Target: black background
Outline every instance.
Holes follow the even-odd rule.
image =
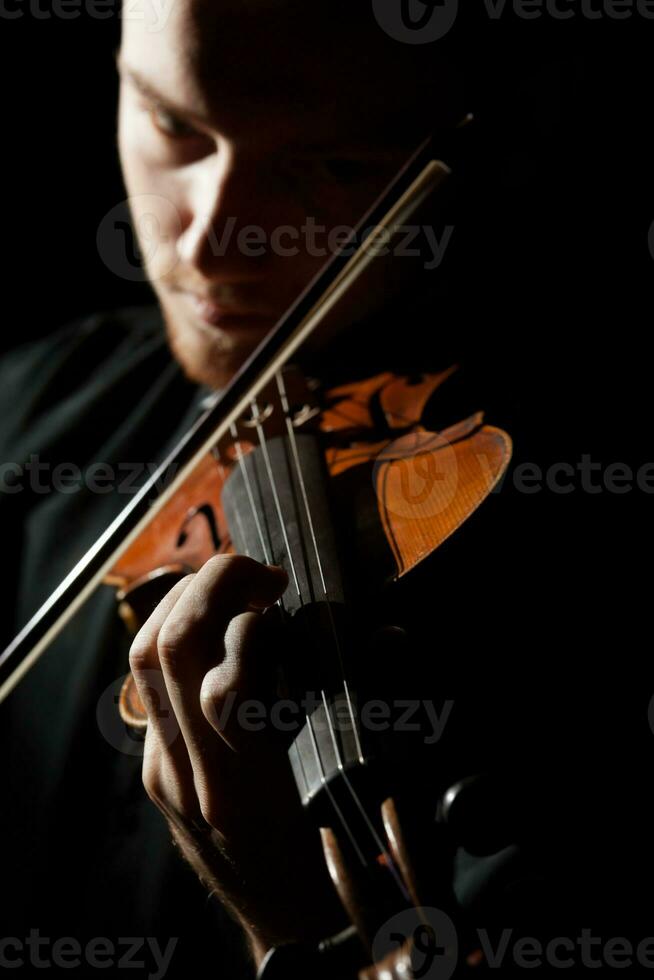
[[[497,22],[471,17],[467,42],[482,156],[466,203],[442,314],[480,385],[491,420],[510,429],[522,460],[577,463],[585,453],[604,468],[617,461],[636,469],[654,459],[649,409],[652,254],[647,239],[652,222],[651,57],[654,23],[635,14],[627,19],[523,20],[508,12]],[[118,20],[37,18],[25,15],[2,23],[3,148],[2,152],[3,310],[0,343],[3,348],[46,334],[77,315],[152,299],[148,287],[117,276],[103,262],[95,240],[102,218],[124,198],[115,147],[116,78],[112,59],[120,37]],[[514,496],[513,553],[525,559],[523,592],[533,576],[540,619],[514,640],[517,659],[524,652],[515,688],[518,697],[531,685],[530,653],[535,637],[547,635],[554,665],[579,656],[575,681],[589,698],[603,698],[591,714],[606,720],[592,768],[602,771],[602,753],[613,753],[600,797],[616,816],[617,854],[633,828],[646,831],[651,812],[651,756],[654,743],[646,712],[654,689],[649,622],[651,495],[635,487],[623,493],[587,493],[578,488],[568,495]],[[492,555],[485,555],[470,578],[492,575]]]
[[[523,19],[509,9],[494,21],[475,3],[453,27],[454,41],[465,53],[483,160],[470,187],[449,266],[439,345],[464,348],[463,358],[506,374],[510,386],[525,384],[542,428],[560,431],[550,420],[553,412],[569,433],[574,429],[609,460],[618,460],[629,442],[636,463],[647,461],[646,444],[633,431],[642,421],[648,376],[649,296],[654,262],[647,239],[654,215],[652,195],[651,113],[649,65],[654,23],[635,14],[625,20],[585,19],[578,4],[571,20]],[[3,313],[0,350],[48,333],[71,318],[101,310],[153,301],[149,287],[114,273],[102,254],[116,248],[116,236],[101,223],[125,199],[115,143],[117,80],[113,62],[121,31],[116,6],[103,21],[84,14],[62,21],[44,1],[35,17],[26,2],[6,5],[24,16],[4,21],[2,34],[3,148]]]
[[[512,295],[524,297],[523,328],[515,343],[546,341],[562,319],[576,321],[565,337],[567,347],[595,346],[586,331],[601,310],[603,323],[592,323],[594,340],[601,331],[601,347],[638,353],[646,329],[635,302],[646,287],[653,266],[646,236],[654,214],[651,190],[649,54],[654,24],[635,13],[625,20],[585,20],[577,3],[570,3],[577,15],[569,20],[521,19],[508,7],[498,21],[487,18],[480,4],[471,5],[452,30],[477,76],[473,83],[472,108],[487,126],[498,168],[482,206],[502,203],[476,237],[477,262],[464,268],[466,282],[490,282],[495,295],[484,296],[485,315],[495,317],[512,304]],[[108,8],[108,19],[93,19],[80,4],[79,16],[66,21],[54,15],[48,2],[6,0],[5,9],[23,16],[2,20],[4,304],[2,347],[45,333],[74,316],[152,298],[148,288],[115,275],[103,261],[96,239],[101,221],[124,197],[115,145],[116,81],[113,59],[121,29],[116,6]],[[522,278],[539,281],[541,292],[526,294]]]

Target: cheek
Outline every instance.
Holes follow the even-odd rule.
[[[181,195],[178,187],[169,170],[165,170],[148,156],[139,137],[139,122],[128,108],[121,106],[118,121],[118,147],[123,176],[134,230],[149,279],[154,282],[171,274],[177,263],[176,243],[182,231],[183,212]]]
[[[172,274],[179,260],[176,248],[176,243],[181,233],[181,225],[180,212],[170,199],[158,193],[154,190],[150,193],[131,195],[129,201],[134,229],[149,279],[154,283]]]
[[[152,137],[147,119],[126,97],[121,100],[119,109],[117,134],[119,154],[125,184],[130,197],[146,194],[156,194],[167,197],[171,202],[177,204],[176,199],[179,195],[177,189],[174,168],[167,166],[152,144]]]

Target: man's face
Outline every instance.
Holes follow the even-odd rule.
[[[350,35],[347,22],[334,23],[334,5],[318,0],[297,5],[293,0],[175,0],[164,26],[155,31],[143,20],[125,19],[119,62],[121,78],[118,130],[119,150],[137,236],[149,276],[161,306],[173,352],[190,379],[218,388],[224,384],[324,263],[338,241],[337,226],[353,226],[403,162],[421,134],[409,120],[406,108],[416,102],[416,79],[390,66],[381,30],[370,25]]]

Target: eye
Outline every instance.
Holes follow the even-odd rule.
[[[194,128],[185,123],[176,116],[161,105],[151,104],[147,108],[154,127],[161,133],[169,138],[179,140],[192,138],[202,136]]]

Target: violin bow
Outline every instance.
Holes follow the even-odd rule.
[[[200,461],[230,429],[257,396],[296,351],[315,331],[338,302],[376,258],[374,240],[380,232],[391,238],[453,171],[437,152],[433,134],[423,142],[359,222],[339,251],[334,254],[241,367],[213,405],[197,420],[129,502],[0,655],[0,704],[7,696],[101,582],[118,559],[185,481]],[[443,155],[452,158],[448,141],[471,117],[467,116],[446,138]],[[373,231],[359,242],[353,254],[347,254],[366,227]]]

